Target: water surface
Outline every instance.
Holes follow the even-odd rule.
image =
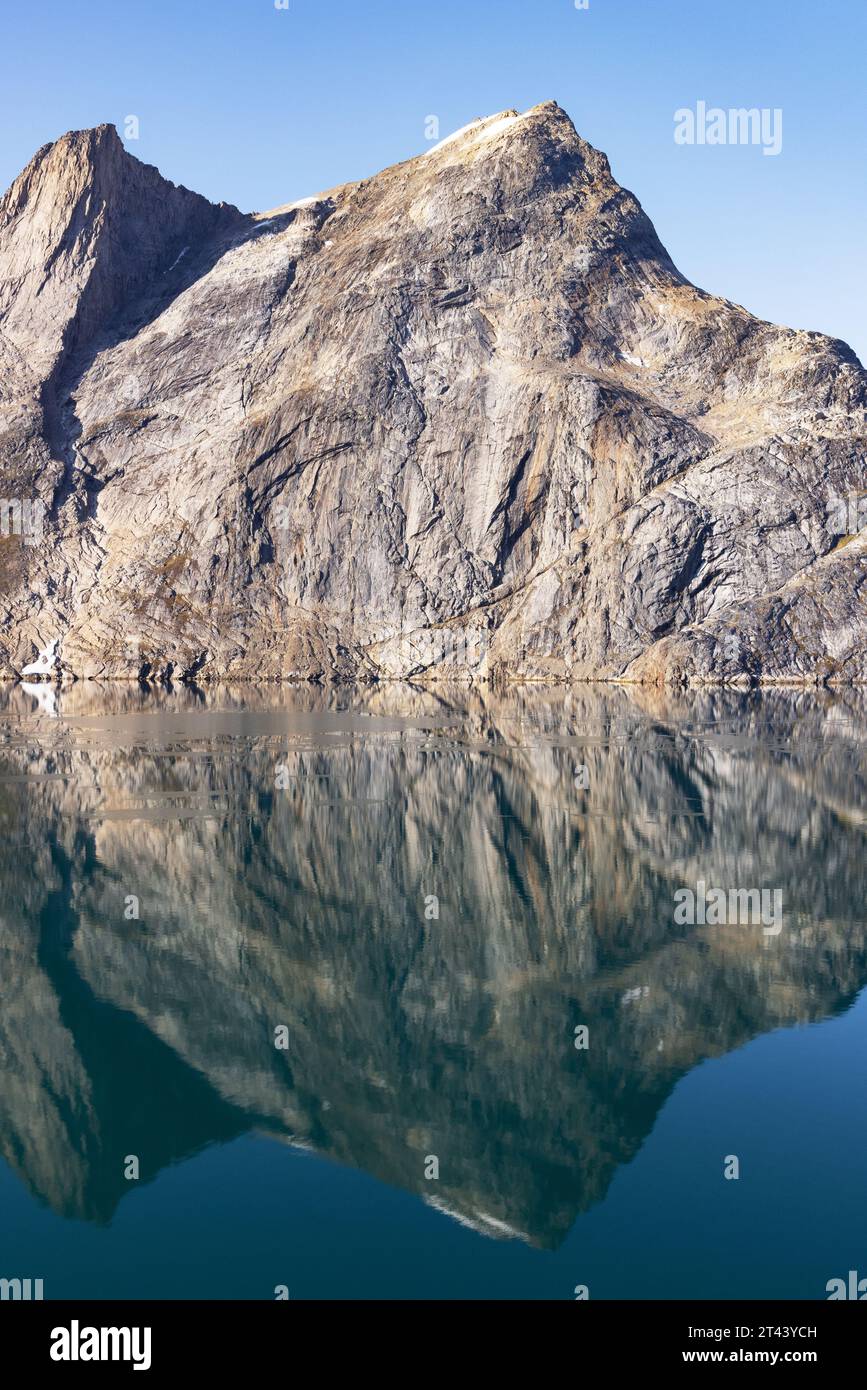
[[[362,691],[236,687],[158,692],[80,684],[53,697],[8,687],[0,693],[0,1278],[43,1278],[46,1298],[272,1298],[282,1285],[292,1298],[572,1298],[582,1284],[593,1298],[824,1298],[828,1279],[867,1269],[867,1048],[865,868],[865,698],[854,693],[689,694],[530,688],[502,693],[388,686]],[[772,936],[758,923],[675,925],[674,893],[698,883],[783,891],[782,929]]]

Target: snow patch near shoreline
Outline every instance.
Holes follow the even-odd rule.
[[[21,675],[52,675],[57,659],[57,650],[61,639],[56,638],[40,651],[35,661],[22,668]]]

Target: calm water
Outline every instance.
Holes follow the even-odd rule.
[[[21,689],[0,689],[0,1277],[43,1278],[46,1298],[271,1298],[282,1284],[293,1298],[571,1298],[580,1284],[595,1298],[825,1298],[828,1279],[867,1269],[867,912],[865,908],[865,702],[859,695],[520,691],[499,695],[392,687],[362,693],[243,688],[163,693],[79,686],[41,703]],[[783,891],[780,932],[749,923],[675,925],[675,892],[699,884]],[[724,1178],[728,1158],[738,1158],[739,1178]]]

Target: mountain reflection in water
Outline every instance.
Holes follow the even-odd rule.
[[[159,691],[79,685],[59,693],[55,708],[16,687],[0,692],[1,1154],[32,1194],[64,1217],[108,1224],[129,1192],[124,1158],[139,1155],[142,1183],[208,1145],[254,1131],[304,1146],[426,1200],[492,1237],[512,1236],[542,1249],[557,1249],[579,1216],[604,1200],[617,1170],[636,1156],[677,1082],[704,1059],[730,1052],[763,1032],[843,1013],[867,979],[864,848],[865,699],[856,692],[675,693],[528,688],[506,691],[373,687],[365,691],[238,687]],[[783,890],[783,930],[774,938],[757,926],[674,926],[673,892],[699,882]],[[589,1048],[574,1048],[576,1026],[589,1027]],[[439,1180],[425,1178],[425,1159],[439,1157]],[[140,920],[126,918],[132,894],[139,900]],[[274,1047],[277,1027],[286,1026],[287,1048]]]

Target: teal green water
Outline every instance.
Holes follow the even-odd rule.
[[[38,701],[19,688],[0,692],[0,1278],[42,1278],[46,1298],[272,1298],[282,1285],[292,1298],[571,1298],[580,1284],[595,1298],[825,1298],[828,1280],[867,1270],[867,911],[865,907],[865,701],[858,695],[522,691],[212,689],[159,692],[78,686]],[[779,932],[750,920],[676,925],[675,892],[699,884],[783,893]]]

